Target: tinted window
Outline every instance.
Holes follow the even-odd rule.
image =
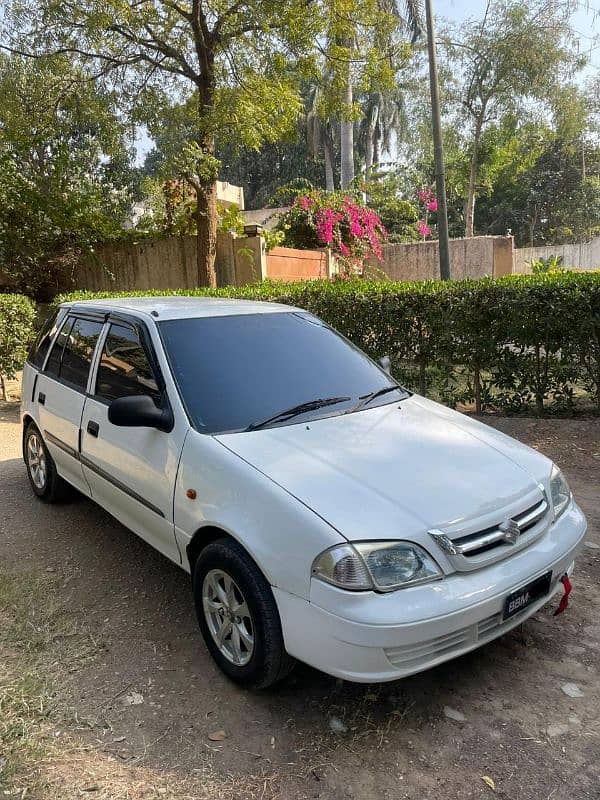
[[[43,365],[44,361],[52,340],[58,327],[57,322],[58,310],[49,316],[42,327],[30,352],[28,357],[28,361],[40,369]]]
[[[82,390],[86,389],[91,362],[97,342],[103,327],[103,322],[83,319],[75,319],[69,335],[66,339],[64,346],[59,374],[60,378]]]
[[[63,352],[65,344],[68,339],[72,327],[74,323],[73,317],[68,317],[62,325],[60,332],[55,341],[46,364],[45,372],[56,377],[60,376],[59,375]]]
[[[301,403],[333,397],[349,397],[350,400],[292,419],[292,423],[314,417],[330,416],[350,409],[362,396],[396,384],[367,357],[330,328],[311,316],[303,313],[285,312],[164,321],[158,325],[174,376],[196,429],[209,433],[240,430]],[[392,392],[374,400],[373,406],[399,400],[398,392]]]
[[[108,400],[134,395],[150,395],[158,406],[162,403],[156,378],[146,353],[140,342],[137,332],[128,326],[112,324],[104,345],[98,370],[96,386],[96,395]]]

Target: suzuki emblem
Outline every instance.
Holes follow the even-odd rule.
[[[508,518],[500,524],[499,529],[505,534],[504,538],[507,543],[514,544],[519,540],[521,533],[518,523],[513,519]]]

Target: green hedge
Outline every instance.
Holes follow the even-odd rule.
[[[35,306],[30,299],[21,294],[0,294],[0,387],[2,395],[6,400],[4,378],[13,379],[24,362],[34,334],[34,325],[36,314]]]
[[[56,301],[118,296],[175,294],[229,297],[275,301],[300,306],[322,317],[372,356],[391,355],[395,374],[409,387],[453,405],[474,402],[478,409],[502,408],[515,411],[533,407],[541,414],[546,407],[569,410],[576,404],[600,407],[600,272],[565,273],[472,281],[400,283],[367,281],[317,281],[289,284],[270,282],[236,288],[92,294],[83,291],[60,297]]]

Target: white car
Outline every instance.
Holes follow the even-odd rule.
[[[520,624],[561,590],[586,533],[586,522],[560,470],[543,455],[476,421],[405,390],[387,372],[317,317],[290,306],[234,300],[148,297],[64,304],[41,332],[24,369],[22,411],[24,457],[33,491],[42,501],[57,502],[72,486],[98,503],[139,536],[191,574],[198,621],[209,651],[226,675],[251,687],[265,687],[285,676],[296,658],[332,675],[358,682],[391,681],[426,669],[478,647]]]

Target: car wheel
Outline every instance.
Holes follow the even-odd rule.
[[[71,497],[73,491],[70,485],[59,476],[54,462],[35,423],[30,423],[25,430],[23,441],[23,454],[31,487],[39,498],[48,503],[54,503],[63,502]]]
[[[223,538],[209,544],[201,552],[193,569],[193,586],[196,611],[200,628],[209,651],[223,672],[235,681],[250,688],[261,689],[272,685],[287,675],[295,662],[285,651],[279,615],[270,586],[256,565],[240,545],[231,540]]]

